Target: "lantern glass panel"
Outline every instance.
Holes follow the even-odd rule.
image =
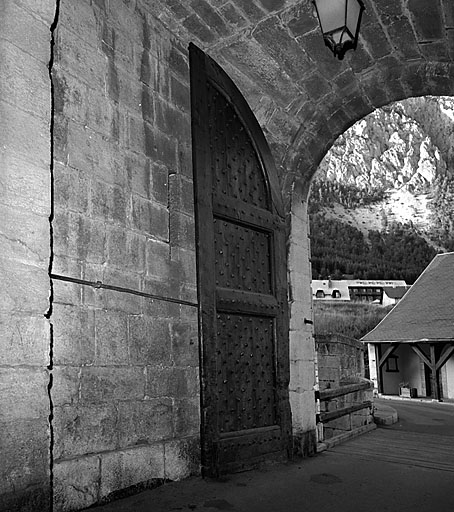
[[[339,30],[339,34],[336,39],[339,39],[341,34],[341,30],[345,25],[345,18],[346,2],[349,0],[342,0],[334,2],[333,0],[316,0],[317,11],[322,31],[324,34]]]
[[[361,13],[361,6],[357,0],[347,0],[348,2],[347,18],[346,23],[348,29],[353,39],[356,34],[358,23],[359,18]]]

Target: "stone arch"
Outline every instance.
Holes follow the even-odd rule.
[[[316,112],[308,122],[302,124],[286,155],[284,167],[292,173],[292,179],[287,178],[285,185],[291,189],[285,190],[290,228],[288,259],[290,293],[290,396],[292,408],[294,432],[306,432],[302,445],[304,452],[304,441],[308,439],[307,433],[315,430],[315,403],[313,417],[308,417],[310,386],[304,387],[302,383],[313,377],[316,385],[317,357],[311,339],[313,335],[312,316],[312,298],[310,293],[311,263],[309,220],[307,209],[311,181],[321,161],[339,136],[354,124],[378,108],[397,101],[413,97],[428,96],[454,96],[454,66],[443,62],[436,62],[415,65],[410,62],[399,71],[397,66],[386,71],[383,77],[383,70],[376,70],[367,77],[367,87],[364,82],[360,88],[358,79],[351,79],[350,87],[360,93],[357,98],[346,106],[339,96],[326,105],[319,104],[315,109]],[[406,86],[384,96],[375,97],[376,85],[392,76],[398,76],[400,71]]]
[[[429,96],[454,96],[454,64],[443,62],[418,63],[408,62],[405,66],[397,65],[389,69],[375,68],[367,73],[366,79],[353,77],[346,86],[346,90],[355,91],[355,99],[350,101],[340,94],[327,100],[320,100],[314,107],[315,112],[311,117],[308,110],[300,114],[303,119],[307,113],[309,115],[300,127],[286,153],[283,165],[293,176],[293,180],[286,179],[286,187],[300,181],[306,183],[310,182],[320,163],[337,138],[358,121],[377,109],[394,102],[414,97]],[[385,94],[377,95],[377,84],[386,84],[393,77],[401,87]],[[286,190],[287,198],[290,191]]]

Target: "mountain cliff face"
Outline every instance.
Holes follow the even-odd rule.
[[[377,110],[357,123],[338,139],[322,162],[313,182],[310,199],[312,262],[314,278],[326,274],[352,273],[361,278],[406,278],[410,283],[415,279],[437,252],[454,251],[454,98],[442,97],[425,97],[405,100]],[[361,238],[363,247],[356,246],[348,258],[348,247],[344,247],[346,234],[351,239]],[[381,260],[376,244],[381,239]],[[404,266],[401,261],[392,262],[397,257],[406,261]],[[346,254],[337,254],[337,247],[341,248]],[[334,232],[341,239],[333,241]],[[364,259],[360,266],[355,264]]]

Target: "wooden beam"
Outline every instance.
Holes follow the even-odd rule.
[[[380,393],[384,393],[383,378],[383,373],[382,368],[379,364],[380,359],[381,345],[379,344],[375,344],[375,356],[377,376],[377,384],[378,392]]]
[[[365,402],[347,407],[328,412],[320,412],[319,419],[321,423],[324,423],[332,420],[363,409],[372,407],[372,401],[365,401]]]
[[[436,370],[440,370],[449,359],[454,352],[454,345],[446,345],[446,346],[440,356],[440,358],[436,364]]]
[[[431,362],[420,348],[419,346],[415,344],[412,344],[410,345],[413,350],[427,366],[431,369],[432,369],[432,364]]]
[[[364,383],[360,383],[343,385],[335,388],[331,388],[319,391],[319,399],[322,401],[326,401],[336,397],[343,396],[347,394],[355,392],[372,388],[372,384],[369,382]]]
[[[391,344],[391,346],[387,348],[385,352],[381,357],[379,361],[379,368],[381,368],[391,354],[395,351],[398,346],[397,342],[393,344]]]
[[[436,358],[435,345],[430,343],[431,372],[431,378],[432,396],[435,400],[439,400],[439,383],[438,372],[436,366]]]

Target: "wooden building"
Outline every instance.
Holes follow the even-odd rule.
[[[363,343],[368,343],[370,375],[378,392],[386,395],[399,394],[402,387],[413,389],[418,396],[440,399],[454,399],[454,321],[454,296],[452,292],[454,284],[454,253],[447,253],[436,256],[402,299],[374,329],[362,338]]]

